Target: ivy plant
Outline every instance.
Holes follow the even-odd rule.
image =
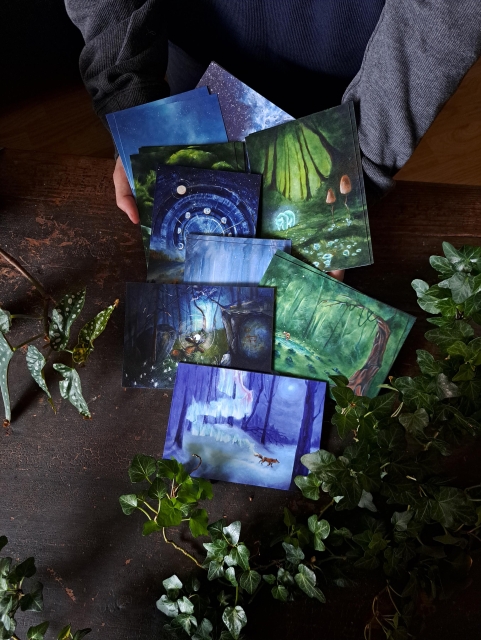
[[[16,616],[18,612],[41,612],[43,608],[43,585],[38,582],[31,584],[29,589],[25,589],[25,581],[33,577],[36,572],[35,560],[32,556],[17,564],[13,563],[12,558],[8,557],[0,557],[0,640],[21,640],[16,634]],[[26,640],[44,640],[50,623],[45,621],[27,629]],[[72,632],[71,625],[66,625],[57,636],[57,640],[80,640],[92,630],[85,629]],[[0,552],[8,542],[6,536],[0,536]]]
[[[70,354],[72,361],[72,367],[62,363],[54,363],[52,368],[62,376],[59,385],[61,397],[71,403],[85,419],[90,419],[91,415],[82,393],[80,378],[75,366],[85,364],[94,348],[93,343],[105,329],[112,313],[118,304],[118,300],[95,316],[80,329],[76,345],[69,347],[72,326],[83,309],[86,292],[85,288],[65,295],[58,303],[48,294],[40,283],[14,258],[0,248],[0,256],[20,273],[33,285],[43,302],[43,314],[39,316],[30,316],[22,314],[13,314],[4,309],[0,309],[0,388],[3,400],[5,413],[4,426],[9,426],[11,419],[11,407],[8,380],[9,363],[17,352],[25,355],[27,368],[31,376],[45,394],[54,412],[57,412],[44,376],[45,365],[51,356],[63,352]],[[17,318],[43,324],[43,330],[16,345],[12,344],[7,336],[12,328],[12,324]],[[43,339],[43,348],[47,348],[46,356],[32,343]]]

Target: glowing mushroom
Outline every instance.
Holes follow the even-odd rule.
[[[352,188],[351,182],[349,177],[347,175],[343,175],[341,178],[340,183],[340,193],[345,196],[345,206],[349,213],[349,208],[347,204],[347,197],[350,192],[351,192]]]
[[[336,197],[334,191],[330,188],[327,193],[326,203],[331,205],[331,209],[332,217],[333,219],[334,204],[336,201]]]

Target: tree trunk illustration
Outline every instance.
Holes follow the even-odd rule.
[[[272,402],[275,391],[276,383],[276,378],[272,377],[272,382],[270,388],[269,395],[267,399],[267,408],[261,440],[261,444],[265,446],[267,434],[269,426],[269,420],[272,406]]]
[[[183,443],[184,424],[185,422],[188,405],[187,401],[185,396],[184,396],[182,408],[180,415],[176,435],[174,441],[176,445],[179,449],[182,449]]]
[[[295,456],[295,460],[292,477],[294,478],[298,475],[304,475],[306,470],[300,461],[301,456],[310,452],[312,436],[313,423],[317,416],[315,413],[315,393],[319,383],[309,380],[306,383],[306,394],[304,400],[304,410],[301,424],[300,433]]]
[[[383,358],[391,331],[387,323],[382,318],[375,316],[377,324],[377,331],[371,351],[364,365],[350,377],[348,386],[353,390],[356,395],[364,395],[368,388],[372,380],[381,367]]]

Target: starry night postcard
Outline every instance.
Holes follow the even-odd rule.
[[[126,294],[126,314],[124,348],[123,387],[173,388],[179,362],[185,362],[270,372],[271,367],[273,332],[274,290],[269,288],[247,287],[176,285],[141,283],[128,283]]]
[[[149,251],[152,215],[156,177],[156,169],[160,164],[185,166],[228,171],[246,171],[244,143],[239,142],[226,142],[228,143],[199,145],[155,146],[141,147],[138,154],[133,154],[130,158],[134,180],[136,200],[140,218],[142,236],[147,264]]]
[[[293,120],[291,116],[229,73],[215,62],[211,62],[198,84],[198,88],[207,86],[211,93],[218,95],[221,109],[227,133],[228,139],[232,141],[244,141],[249,134]]]
[[[327,381],[330,375],[340,374],[349,378],[349,385],[357,395],[376,396],[414,323],[414,317],[365,295],[320,271],[283,252],[276,252],[261,282],[261,287],[272,287],[276,288],[275,339],[273,368],[276,372]]]
[[[292,254],[297,257],[322,270],[344,269],[373,263],[369,226],[353,103],[346,104],[250,135],[246,141],[250,170],[263,176],[263,187],[261,200],[260,233],[261,237],[288,238],[292,239]]]
[[[300,462],[302,455],[319,450],[326,386],[323,382],[258,373],[181,363],[178,369],[171,407],[163,457],[174,457],[182,463],[190,462],[194,453],[202,459],[201,467],[192,475],[226,481],[286,490],[291,488],[293,479],[298,475],[305,475],[307,470]]]
[[[111,129],[116,131],[117,138],[120,142],[118,149],[124,167],[132,189],[134,189],[134,182],[130,160],[130,156],[137,153],[139,148],[146,145],[162,145],[203,144],[227,142],[227,138],[218,99],[215,95],[203,95],[197,98],[164,104],[149,103],[109,114],[108,122]]]
[[[261,280],[272,258],[278,250],[290,253],[291,247],[291,240],[275,240],[255,238],[245,238],[221,236],[211,236],[190,234],[186,239],[186,251],[184,277],[184,282],[214,284],[220,285],[227,284],[242,286],[257,286]]]
[[[230,237],[255,237],[261,181],[261,176],[243,173],[164,165],[158,167],[155,191],[147,278],[149,282],[181,283],[183,279],[186,237],[190,234],[222,235]]]

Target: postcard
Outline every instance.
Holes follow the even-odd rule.
[[[218,95],[221,109],[227,133],[228,139],[232,141],[244,141],[249,134],[293,120],[292,116],[285,112],[229,73],[215,62],[211,63],[197,85],[199,87],[207,86],[211,92]]]
[[[133,154],[130,158],[134,180],[136,199],[140,217],[140,221],[147,264],[148,258],[150,241],[152,213],[157,167],[162,164],[188,166],[209,169],[232,171],[246,171],[244,143],[231,143],[226,143],[189,146],[184,145],[170,146],[155,146],[141,147],[138,154]]]
[[[344,269],[373,263],[371,242],[354,111],[352,102],[249,136],[246,144],[251,171],[264,175],[261,202],[261,237],[291,238],[293,255],[322,270]]]
[[[118,150],[132,189],[134,189],[134,182],[130,160],[130,156],[137,153],[139,148],[146,145],[177,145],[218,143],[227,142],[227,138],[217,95],[208,95],[193,99],[164,104],[149,103],[109,114],[108,120],[111,130],[116,130],[116,137],[120,143]]]
[[[291,240],[274,240],[254,238],[245,238],[221,236],[208,236],[191,234],[186,239],[186,248],[184,278],[184,282],[215,284],[228,284],[242,286],[257,286],[261,280],[272,258],[278,250],[290,253],[291,247]]]
[[[274,289],[253,287],[225,287],[136,283],[128,283],[126,294],[126,312],[124,353],[123,386],[168,389],[173,387],[179,362],[185,362],[270,372],[272,359]]]
[[[376,396],[414,322],[414,317],[367,296],[283,252],[276,252],[261,282],[261,286],[276,288],[275,337],[273,370],[279,372],[326,381],[329,375],[341,374],[349,378],[349,385],[357,395]]]
[[[174,389],[163,456],[167,458],[174,457],[182,463],[188,463],[195,453],[203,462],[193,475],[206,478],[286,490],[290,488],[300,463],[300,456],[319,448],[326,384],[316,381],[229,369],[180,364]]]
[[[261,176],[243,173],[164,165],[158,166],[154,200],[148,271],[148,280],[152,282],[178,283],[183,281],[186,237],[190,234],[222,235],[236,237],[255,236],[261,181]]]

